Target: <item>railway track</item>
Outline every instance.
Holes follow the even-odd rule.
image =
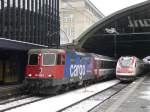
[[[19,96],[14,96],[10,98],[6,99],[0,101],[0,105],[2,105],[15,101],[27,98],[31,97],[27,95],[17,95]]]
[[[5,103],[1,105],[0,106],[0,111],[5,111],[9,110],[13,112],[19,111],[18,112],[22,111],[23,112],[24,110],[27,111],[31,111],[31,107],[32,109],[32,111],[49,111],[53,112],[60,111],[64,111],[70,107],[83,101],[86,99],[93,97],[95,96],[95,100],[96,102],[96,97],[95,95],[99,95],[97,94],[100,93],[106,94],[104,93],[103,92],[109,88],[114,88],[114,90],[116,89],[114,85],[116,85],[120,82],[117,80],[114,80],[110,81],[97,84],[84,88],[79,89],[72,91],[70,91],[66,93],[54,96],[44,97],[31,97],[23,98],[19,100],[10,101],[9,103]],[[36,105],[42,105],[42,110]],[[29,104],[30,102],[30,105],[26,105]],[[104,96],[102,94],[100,95]],[[65,98],[65,103],[64,101]],[[101,90],[102,92],[100,92]],[[78,111],[80,112],[80,110]],[[36,103],[33,103],[34,102]],[[50,104],[52,105],[49,105]],[[16,108],[17,107],[19,108]]]
[[[32,103],[36,102],[37,101],[43,100],[47,98],[50,98],[52,96],[44,97],[36,97],[29,95],[17,95],[15,96],[10,98],[5,100],[5,99],[0,101],[0,112],[3,111],[11,110],[11,109],[26,105]],[[71,92],[71,90],[67,91],[70,92]],[[81,88],[83,88],[82,86]]]
[[[12,98],[11,98],[7,100],[0,101],[0,112],[2,112],[13,109],[14,108],[15,108],[25,105],[35,102],[45,99],[47,97],[36,97],[32,96],[22,95],[23,96],[19,96]]]
[[[86,98],[80,101],[68,106],[64,108],[59,110],[58,112],[77,112],[75,111],[84,112],[89,112],[93,110],[95,108],[101,104],[105,101],[107,100],[116,94],[129,85],[130,84],[124,84],[121,83],[117,84],[100,92]]]

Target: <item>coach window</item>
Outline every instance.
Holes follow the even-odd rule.
[[[104,59],[103,64],[103,68],[106,69],[106,61]]]
[[[113,68],[117,67],[116,66],[116,62],[113,62]]]
[[[105,61],[101,60],[101,68],[104,69],[105,67],[104,66],[104,62]]]
[[[104,61],[104,69],[108,69],[109,68],[109,64],[108,61]]]

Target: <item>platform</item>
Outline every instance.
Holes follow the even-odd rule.
[[[137,80],[132,83],[119,93],[114,96],[108,100],[103,103],[103,104],[98,107],[93,111],[91,112],[150,112],[150,75],[143,77],[141,77]]]
[[[22,86],[23,88],[22,84],[18,84],[14,85],[10,85],[4,86],[0,86],[0,100],[3,99],[10,97],[14,95],[21,94],[22,91],[21,90]]]

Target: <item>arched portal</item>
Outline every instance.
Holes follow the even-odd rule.
[[[99,54],[118,57],[122,55],[135,55],[142,58],[150,54],[150,1],[147,1],[142,3],[123,9],[109,16],[98,22],[91,27],[85,32],[76,40],[75,41],[77,42],[77,46],[87,52],[94,52]]]

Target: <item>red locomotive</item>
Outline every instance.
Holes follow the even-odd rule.
[[[30,49],[28,53],[28,64],[26,68],[26,75],[24,83],[27,88],[27,90],[33,93],[47,94],[55,92],[61,89],[67,88],[71,86],[76,86],[80,83],[97,81],[105,78],[114,77],[115,75],[116,60],[112,58],[95,54],[89,53],[85,53],[73,51],[66,51],[62,49]]]

